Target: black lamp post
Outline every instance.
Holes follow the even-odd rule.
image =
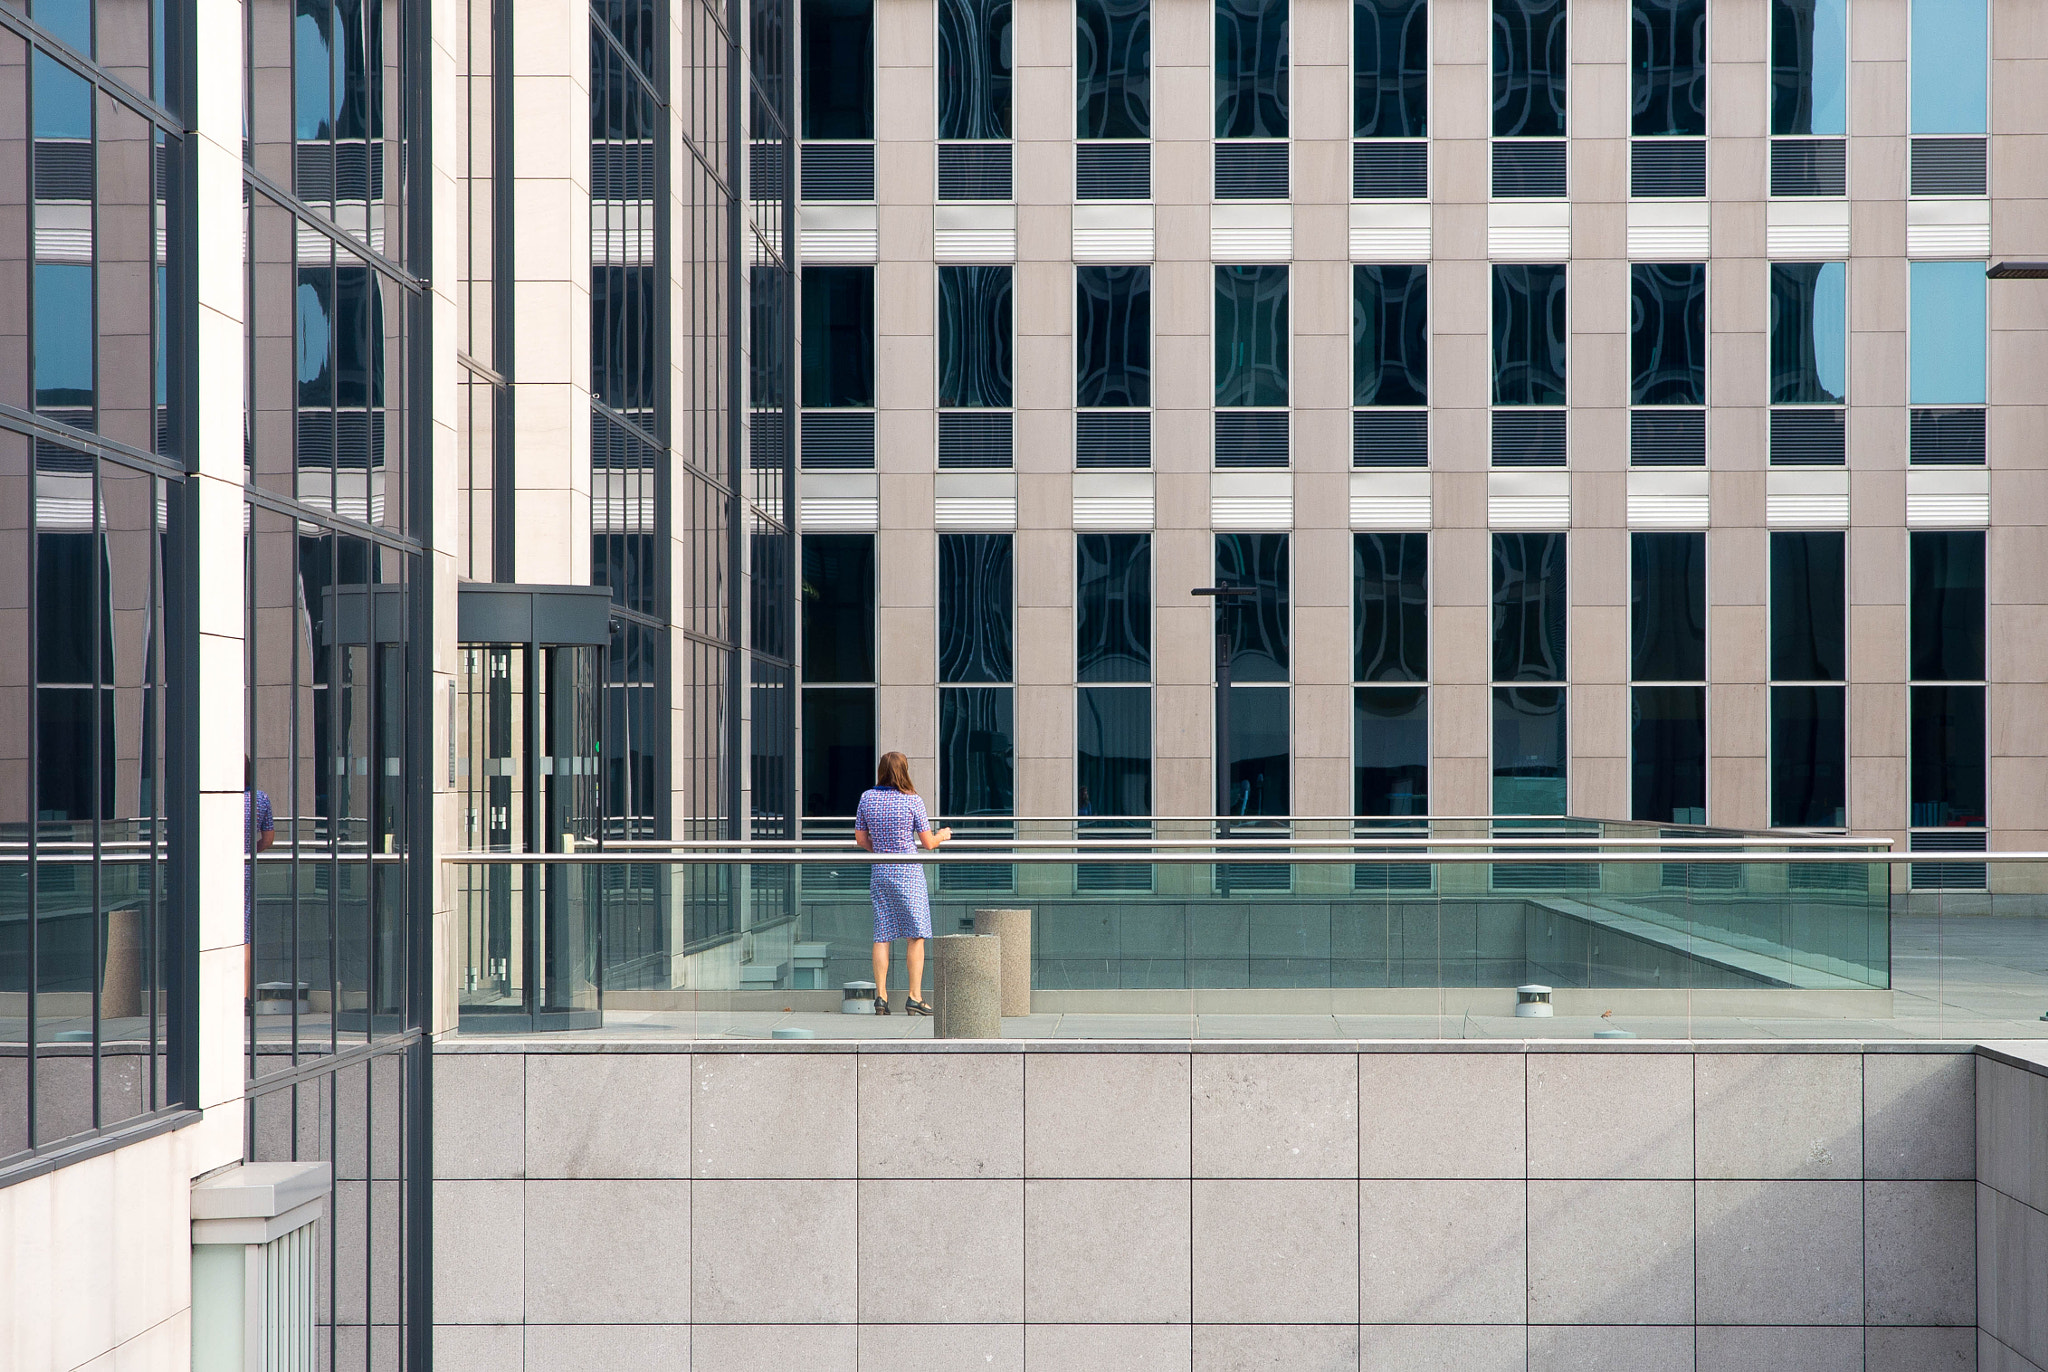
[[[1229,723],[1233,617],[1227,615],[1219,618],[1217,630],[1217,788],[1219,823],[1218,837],[1228,838],[1230,831]],[[1193,589],[1194,596],[1216,598],[1221,606],[1234,607],[1257,594],[1257,587],[1235,584]]]

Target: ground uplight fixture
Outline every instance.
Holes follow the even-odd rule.
[[[2048,279],[2048,261],[2007,261],[1990,264],[1986,272],[1986,278],[2000,280],[2039,280]]]

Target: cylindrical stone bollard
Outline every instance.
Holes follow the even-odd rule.
[[[999,1038],[1001,1034],[1000,993],[1001,941],[993,935],[946,935],[931,940],[935,1038]]]
[[[100,1013],[107,1018],[141,1016],[144,1012],[142,1002],[144,962],[141,910],[133,908],[110,910],[107,915],[104,978],[101,995]]]
[[[1023,908],[978,908],[974,912],[976,934],[997,936],[1001,947],[1001,1012],[1002,1016],[1021,1016],[1031,1014],[1031,911]]]

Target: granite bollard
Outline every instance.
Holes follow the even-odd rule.
[[[979,908],[974,911],[975,931],[981,935],[996,935],[1001,945],[1001,998],[1000,1013],[1004,1016],[1023,1016],[1031,1013],[1031,910],[1023,908]]]
[[[996,935],[944,935],[931,940],[935,1038],[999,1038],[1001,1034],[1001,941]]]

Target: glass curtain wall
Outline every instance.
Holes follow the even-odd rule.
[[[1497,815],[1561,815],[1566,813],[1568,780],[1566,534],[1554,533],[1494,533],[1492,537],[1493,812]]]
[[[1848,0],[1771,0],[1771,121],[1770,192],[1773,197],[1839,197],[1846,193],[1846,143],[1849,73]]]
[[[1238,533],[1215,535],[1215,585],[1252,587],[1252,596],[1218,598],[1215,611],[1219,636],[1228,641],[1230,656],[1229,730],[1225,742],[1228,773],[1227,791],[1219,799],[1219,812],[1238,817],[1285,816],[1291,813],[1291,537],[1285,533]]]
[[[1632,818],[1660,823],[1705,824],[1707,803],[1706,652],[1706,535],[1702,532],[1632,532],[1631,537],[1631,712]]]
[[[1631,464],[1638,466],[1704,466],[1706,461],[1707,275],[1705,263],[1637,264],[1632,267],[1632,305]]]
[[[1352,341],[1353,466],[1426,466],[1428,461],[1428,369],[1429,335],[1426,264],[1357,265],[1353,266]]]
[[[1563,466],[1567,458],[1566,417],[1569,322],[1567,306],[1568,270],[1563,264],[1497,265],[1492,266],[1492,404],[1491,463],[1497,467]]]
[[[947,533],[938,537],[938,637],[940,810],[948,817],[1000,817],[1014,814],[1014,635],[1015,603],[1013,536],[1005,533]]]
[[[1151,535],[1143,532],[1077,535],[1076,658],[1077,816],[1142,817],[1152,813],[1152,620]]]
[[[876,721],[875,535],[869,534],[807,534],[802,538],[801,603],[803,680],[802,707],[802,814],[805,819],[850,819],[854,815],[861,792],[872,783],[877,756]]]
[[[1983,851],[1988,837],[1988,741],[1986,625],[1986,534],[1983,530],[1914,531],[1909,534],[1909,723],[1908,754],[1910,843],[1916,851]],[[1914,864],[1914,886],[1984,886],[1982,864]]]
[[[1363,817],[1420,816],[1429,814],[1429,641],[1428,535],[1419,533],[1355,533],[1353,552],[1354,624],[1354,814]]]
[[[1773,531],[1770,536],[1770,825],[1776,827],[1840,829],[1846,826],[1846,534],[1840,531]]]

